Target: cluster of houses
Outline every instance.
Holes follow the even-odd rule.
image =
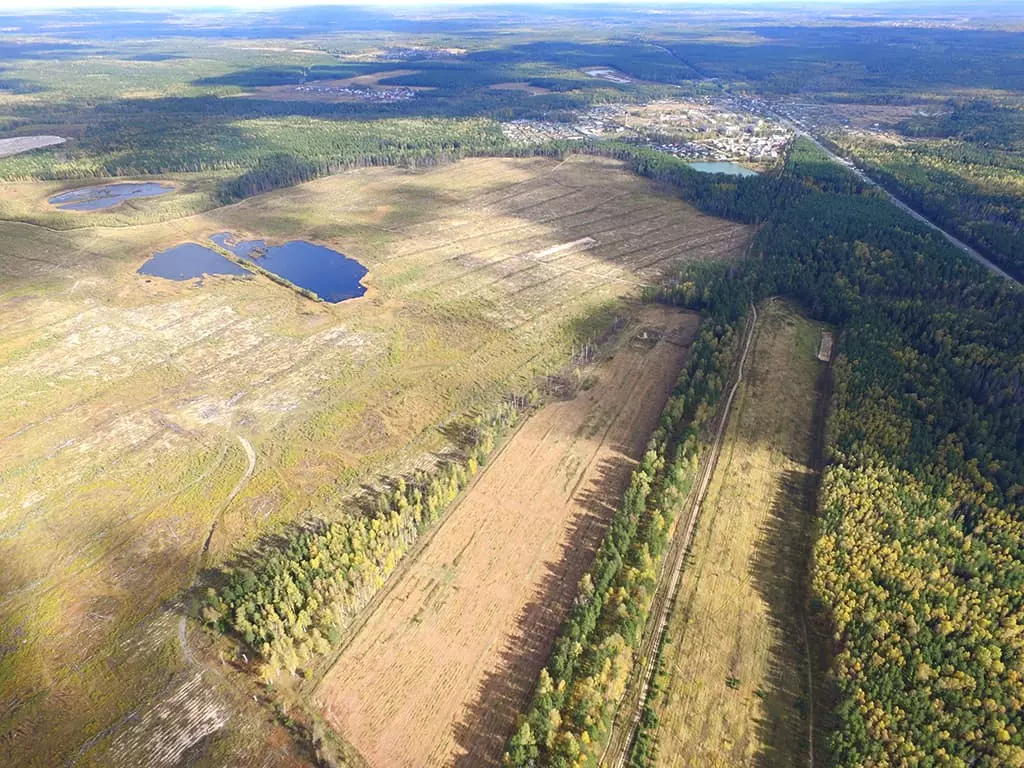
[[[503,124],[503,132],[512,142],[525,144],[556,140],[581,140],[589,138],[617,139],[641,144],[682,158],[713,160],[744,160],[765,163],[778,159],[791,135],[788,130],[760,119],[729,113],[716,113],[713,109],[699,108],[690,111],[678,104],[666,105],[665,113],[638,112],[636,105],[618,104],[597,105],[579,113],[573,123],[538,120],[516,120]]]
[[[523,119],[502,123],[502,131],[507,138],[514,143],[531,144],[556,140],[582,140],[586,136],[573,124],[562,122]]]
[[[377,103],[406,101],[415,97],[416,93],[413,89],[404,87],[368,88],[364,87],[317,85],[299,85],[294,89],[299,92],[335,96],[351,97]]]

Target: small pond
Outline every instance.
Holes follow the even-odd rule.
[[[689,166],[697,171],[709,173],[720,173],[738,176],[755,176],[757,173],[737,163],[731,162],[690,162]]]
[[[141,274],[181,281],[202,277],[204,275],[246,275],[250,274],[247,270],[209,248],[193,243],[183,243],[155,254],[137,271]]]
[[[211,237],[213,242],[243,259],[247,260],[301,288],[311,291],[326,302],[336,303],[364,295],[367,289],[360,282],[369,271],[358,262],[326,247],[299,240],[268,246],[263,240],[236,241],[226,232]]]
[[[116,183],[76,189],[61,193],[49,198],[48,202],[61,210],[74,211],[94,211],[113,207],[127,200],[160,196],[173,191],[173,186],[165,183],[149,182],[139,183]]]

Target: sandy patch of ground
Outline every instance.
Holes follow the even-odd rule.
[[[317,83],[340,86],[354,85],[363,86],[375,86],[379,85],[381,80],[417,73],[416,69],[394,69],[346,78],[333,80],[315,81]]]
[[[836,113],[848,120],[851,128],[860,129],[878,127],[891,128],[906,120],[916,116],[932,116],[944,110],[933,104],[913,105],[881,105],[859,104],[836,104],[831,107]]]
[[[534,95],[550,93],[550,89],[531,85],[527,83],[519,82],[503,82],[493,84],[488,87],[492,90],[509,90],[526,92]]]
[[[45,147],[57,145],[65,143],[66,139],[53,135],[45,135],[41,136],[34,136],[0,139],[0,157],[12,155]]]

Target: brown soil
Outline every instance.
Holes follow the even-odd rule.
[[[514,435],[439,529],[420,557],[398,578],[324,680],[315,698],[327,719],[373,766],[497,766],[516,714],[529,694],[582,577],[677,377],[698,324],[698,317],[661,307],[645,307],[640,313],[638,326],[625,332],[614,357],[598,366],[596,384],[573,399],[545,406]],[[642,327],[662,333],[656,344],[633,344],[631,340]]]

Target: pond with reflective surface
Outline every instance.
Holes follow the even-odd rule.
[[[127,200],[154,197],[166,194],[174,190],[171,184],[152,182],[141,183],[117,183],[76,189],[61,193],[49,198],[48,202],[61,210],[74,211],[94,211],[113,207]]]
[[[155,254],[137,271],[141,274],[181,281],[202,277],[204,275],[246,275],[250,274],[247,270],[211,249],[194,243],[183,243]]]
[[[367,289],[360,282],[368,271],[363,265],[330,248],[299,240],[287,242],[281,245],[267,245],[263,240],[235,241],[227,231],[211,237],[212,242],[241,258],[251,262],[301,288],[311,291],[324,301],[335,303],[364,295]]]
[[[731,162],[692,162],[688,165],[697,171],[709,173],[720,173],[738,176],[753,176],[758,174],[754,171],[749,169],[737,163]]]

